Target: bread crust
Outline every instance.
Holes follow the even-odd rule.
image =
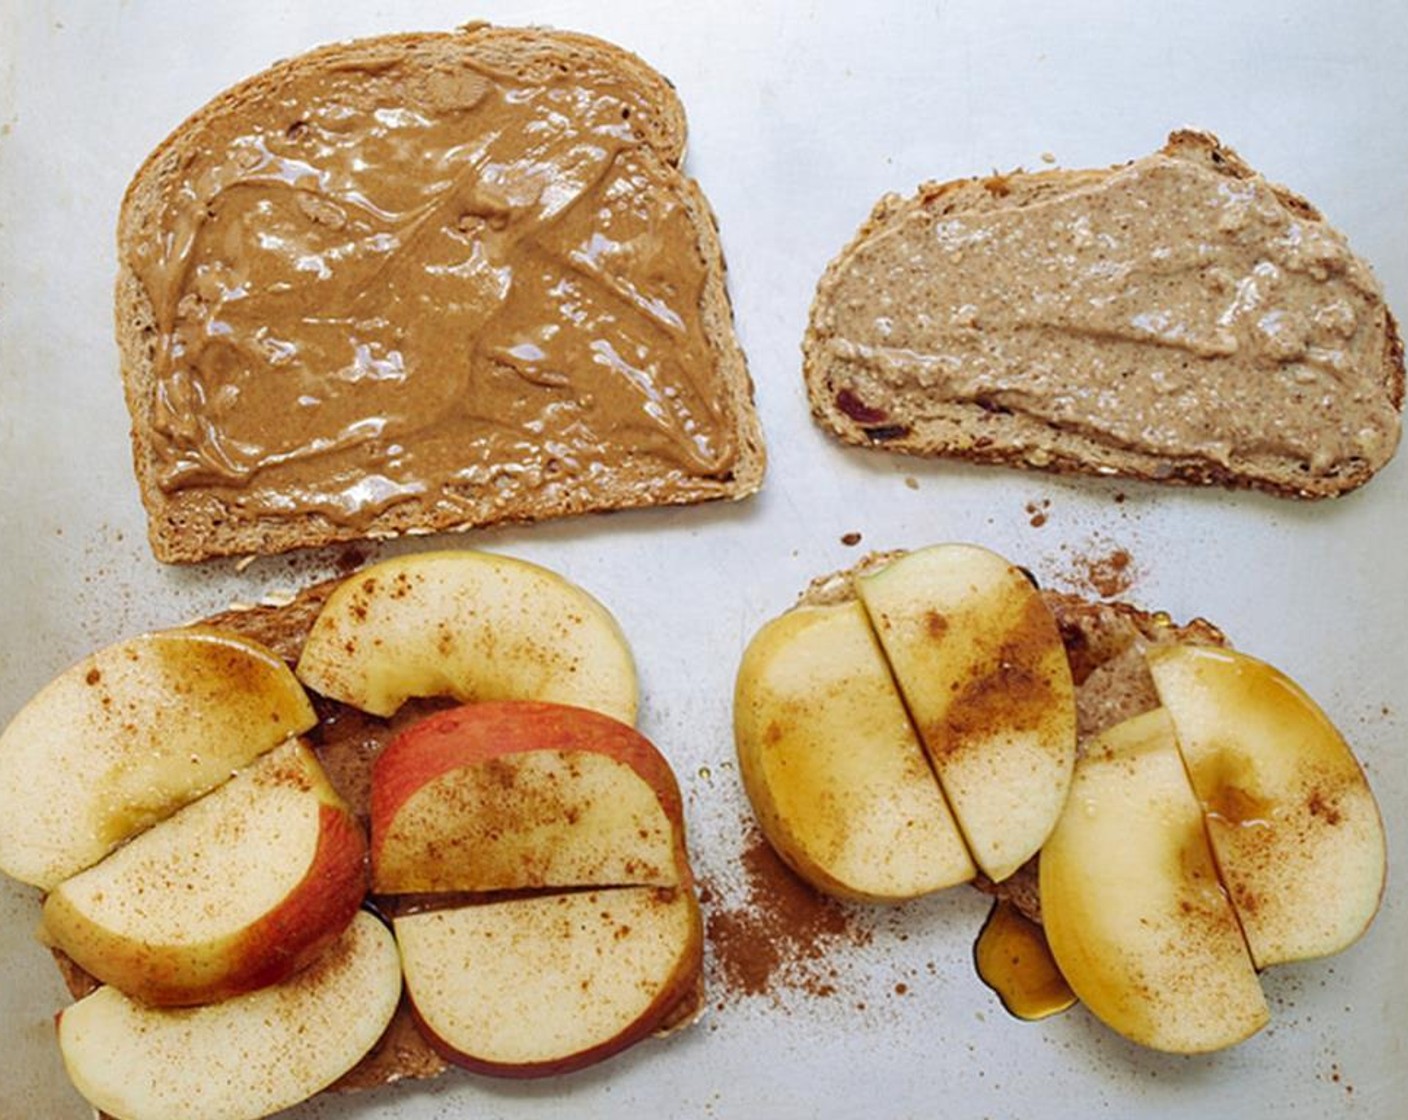
[[[148,517],[148,537],[156,559],[169,563],[192,562],[218,556],[269,554],[349,540],[447,531],[638,507],[746,497],[761,487],[766,455],[746,361],[735,330],[716,218],[698,185],[679,170],[687,142],[684,108],[669,81],[630,51],[588,35],[537,28],[502,28],[474,22],[454,32],[399,34],[328,45],[280,62],[232,87],[189,116],[149,155],[131,180],[121,205],[117,229],[119,271],[115,286],[115,323],[125,398],[130,415],[134,472]],[[577,72],[611,73],[633,101],[631,126],[689,220],[705,275],[699,312],[713,358],[723,416],[738,449],[729,470],[714,476],[665,477],[648,455],[627,454],[613,471],[580,480],[551,494],[531,490],[507,501],[491,487],[443,489],[393,504],[360,527],[342,523],[317,510],[262,516],[243,510],[208,489],[162,490],[153,438],[157,408],[158,309],[131,260],[135,247],[153,244],[160,233],[164,201],[180,184],[211,125],[258,109],[282,87],[300,77],[352,67],[369,68],[410,58],[429,66],[441,61],[466,60],[528,81]]]
[[[803,343],[803,375],[814,421],[845,443],[925,457],[940,457],[1067,475],[1096,475],[1162,483],[1257,490],[1283,497],[1310,499],[1338,496],[1365,484],[1378,469],[1363,459],[1351,461],[1344,470],[1284,478],[1195,456],[1172,458],[1110,444],[1018,414],[957,403],[943,407],[932,421],[914,425],[892,425],[881,415],[885,409],[845,409],[846,371],[829,356],[824,325],[830,293],[852,266],[859,250],[877,235],[896,228],[910,213],[978,213],[1014,205],[1031,205],[1084,186],[1097,185],[1129,163],[1102,170],[1051,170],[923,183],[912,198],[889,195],[879,201],[850,242],[829,264],[819,281]],[[1258,178],[1255,170],[1210,132],[1188,129],[1172,132],[1160,154],[1192,160],[1230,180]],[[1396,411],[1403,412],[1405,386],[1404,349],[1398,325],[1390,310],[1384,308],[1387,330],[1378,386]],[[1310,202],[1281,185],[1267,184],[1283,207],[1304,220],[1323,223],[1322,215]]]

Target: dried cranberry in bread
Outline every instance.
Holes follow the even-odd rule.
[[[846,442],[926,456],[1167,482],[1247,487],[1302,499],[1337,495],[1363,484],[1392,457],[1400,437],[1404,387],[1403,347],[1380,286],[1368,266],[1307,201],[1267,181],[1209,133],[1180,130],[1154,155],[1106,170],[1056,170],[925,184],[913,198],[886,197],[820,279],[803,345],[805,381],[815,419]]]
[[[734,332],[715,220],[697,184],[682,173],[685,113],[669,82],[627,50],[581,34],[474,24],[452,33],[396,35],[328,46],[280,63],[221,94],[179,126],[137,171],[120,208],[116,323],[137,475],[156,557],[175,562],[643,506],[745,496],[760,486],[765,457],[745,359]]]

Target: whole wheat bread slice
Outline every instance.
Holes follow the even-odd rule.
[[[803,345],[805,382],[815,420],[847,443],[925,456],[1172,483],[1225,485],[1308,499],[1337,495],[1362,485],[1391,458],[1399,441],[1404,392],[1403,351],[1396,324],[1368,267],[1305,199],[1267,181],[1208,132],[1176,131],[1154,156],[1104,170],[1051,170],[924,184],[913,197],[886,196],[820,279]],[[1179,295],[1168,297],[1159,269],[1182,260]],[[1225,250],[1244,264],[1244,273],[1230,274],[1215,255]],[[1201,301],[1200,317],[1180,318],[1184,298]]]
[[[1160,706],[1144,652],[1155,645],[1178,643],[1226,646],[1228,640],[1219,628],[1201,617],[1179,624],[1163,612],[1152,612],[1126,602],[1089,598],[1044,588],[1041,593],[1056,622],[1075,681],[1078,753],[1086,742],[1117,724]],[[851,568],[814,579],[799,599],[799,605],[822,605],[847,601],[855,597],[855,577],[882,567],[903,553],[893,551],[869,554]],[[983,892],[1009,900],[1032,921],[1041,922],[1037,869],[1039,853],[1001,883],[994,883],[980,874],[973,885]]]
[[[473,24],[452,33],[403,34],[327,46],[276,64],[215,98],[176,128],[140,167],[123,198],[117,232],[116,329],[126,401],[131,415],[134,463],[154,553],[163,562],[189,562],[222,555],[265,554],[345,540],[450,530],[598,511],[746,496],[759,488],[766,460],[745,357],[735,336],[715,218],[697,184],[680,171],[686,136],[685,111],[669,82],[635,55],[604,41],[574,33]],[[671,243],[603,280],[565,262],[563,271],[615,314],[633,299],[661,321],[676,314],[702,358],[684,386],[645,387],[633,428],[592,409],[594,398],[627,393],[619,366],[635,359],[625,353],[611,372],[591,361],[563,371],[558,384],[523,386],[522,400],[544,398],[534,415],[577,407],[586,450],[561,445],[496,409],[465,436],[459,462],[458,429],[436,429],[453,467],[428,478],[398,478],[397,458],[417,455],[419,430],[364,442],[369,462],[339,461],[336,501],[305,501],[279,484],[281,465],[241,466],[238,478],[172,475],[172,462],[243,406],[250,393],[237,382],[203,384],[187,369],[174,381],[177,325],[207,297],[198,278],[179,275],[179,255],[200,233],[203,218],[191,197],[231,176],[232,159],[251,158],[249,139],[293,161],[293,140],[320,136],[300,115],[321,85],[353,72],[392,121],[454,110],[465,123],[464,147],[476,144],[473,101],[487,78],[501,106],[520,94],[570,89],[619,104],[620,127],[605,166],[638,188],[631,202],[652,216],[669,210]],[[380,213],[375,206],[356,209],[357,192],[317,186],[311,174],[294,184],[311,226]],[[677,254],[699,286],[697,305],[650,309],[665,298],[650,288],[659,253]],[[400,155],[397,174],[443,176],[413,149]],[[467,281],[444,305],[473,309],[477,290]],[[361,294],[373,319],[381,311],[375,276]],[[216,465],[239,442],[231,436],[203,461]],[[458,394],[449,407],[472,413],[473,389]],[[508,226],[515,245],[535,233],[522,223]],[[591,185],[565,207],[596,205]],[[684,450],[663,458],[657,445],[668,440]],[[321,499],[324,479],[312,477],[308,492]],[[691,446],[712,440],[707,453],[691,460]],[[255,357],[254,376],[278,370]],[[306,443],[334,435],[312,427]],[[385,476],[401,487],[387,501]],[[598,445],[608,449],[597,463],[587,454]],[[233,192],[223,192],[220,205],[234,207]],[[453,213],[440,228],[452,238]],[[649,359],[669,350],[660,342]],[[517,210],[500,220],[519,222]]]

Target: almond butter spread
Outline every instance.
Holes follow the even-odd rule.
[[[1382,466],[1396,447],[1401,419],[1381,371],[1392,338],[1380,285],[1338,232],[1282,197],[1257,174],[1239,179],[1184,155],[1159,153],[1103,175],[1068,174],[1064,187],[1005,200],[1002,179],[990,181],[984,204],[945,211],[940,195],[906,211],[904,219],[859,243],[831,298],[830,352],[855,372],[851,413],[868,399],[886,400],[886,422],[910,426],[953,401],[1019,414],[1115,447],[1174,458],[1191,454],[1220,463],[1255,455],[1323,471],[1352,458]]]
[[[159,216],[159,236],[134,243],[128,261],[151,297],[155,320],[157,482],[165,492],[208,489],[255,516],[318,511],[340,524],[360,525],[408,497],[442,503],[488,492],[569,494],[576,480],[601,480],[626,458],[651,464],[651,476],[679,486],[729,475],[737,448],[701,307],[708,269],[683,177],[647,143],[631,118],[650,109],[624,78],[584,67],[541,81],[401,52],[287,73],[225,112],[208,115]]]

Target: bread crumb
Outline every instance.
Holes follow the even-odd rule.
[[[919,490],[919,482],[917,478],[913,476],[905,476],[904,483],[906,487],[912,490]]]
[[[862,539],[862,534],[857,531],[853,531],[845,533],[841,536],[840,540],[842,544],[848,547],[852,547],[858,545]]]
[[[1042,162],[1049,165],[1057,163],[1055,154],[1049,151],[1045,151],[1040,154],[1040,158]]]

